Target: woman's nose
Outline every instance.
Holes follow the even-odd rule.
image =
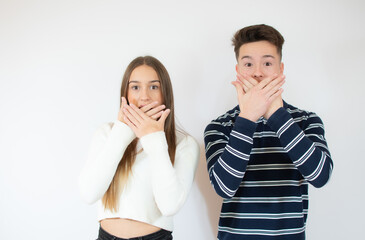
[[[143,88],[141,92],[140,98],[142,99],[140,100],[149,100],[150,96],[149,95],[149,89],[147,88]]]

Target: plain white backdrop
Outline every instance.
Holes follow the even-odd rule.
[[[284,100],[300,108],[316,112],[324,120],[326,135],[335,166],[331,181],[322,189],[310,188],[310,203],[307,227],[307,239],[359,239],[363,232],[365,167],[363,154],[364,108],[365,4],[362,0],[287,1],[213,1],[154,1],[68,0],[58,1],[36,0],[0,0],[0,225],[0,239],[96,239],[98,228],[95,206],[83,203],[78,193],[77,178],[86,158],[91,138],[98,125],[116,119],[119,105],[119,90],[123,73],[129,61],[140,55],[152,55],[161,60],[171,75],[174,90],[177,120],[201,145],[202,154],[195,180],[187,202],[175,218],[174,240],[210,240],[216,237],[221,200],[212,189],[206,171],[203,146],[203,130],[210,121],[236,105],[236,92],[230,82],[235,80],[235,59],[230,39],[236,30],[248,25],[263,23],[274,26],[282,33],[286,41],[283,48],[283,59],[287,78],[284,87]]]

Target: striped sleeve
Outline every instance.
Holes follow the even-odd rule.
[[[233,128],[229,127],[225,122],[221,122],[213,121],[206,127],[204,135],[206,157],[209,177],[210,181],[218,195],[224,198],[230,198],[234,196],[244,176],[252,147],[253,143],[253,135],[257,124],[241,117],[237,117]]]
[[[279,108],[269,119],[267,123],[277,134],[280,141],[284,149],[288,154],[291,159],[304,178],[315,187],[319,188],[325,185],[328,181],[331,175],[333,167],[333,162],[330,155],[324,135],[324,127],[320,118],[315,113],[309,113],[301,128],[288,112],[283,108]]]

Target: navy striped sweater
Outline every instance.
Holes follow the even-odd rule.
[[[218,239],[223,240],[245,239],[250,240],[271,240],[275,239],[286,240],[296,240],[305,239],[305,228],[308,210],[308,183],[316,187],[321,187],[327,183],[331,174],[333,165],[324,135],[324,127],[320,118],[314,113],[298,109],[284,102],[284,106],[276,111],[268,120],[261,118],[255,123],[246,119],[238,117],[240,111],[238,106],[214,120],[206,127],[204,137],[208,171],[211,183],[216,191],[223,199],[218,231]]]

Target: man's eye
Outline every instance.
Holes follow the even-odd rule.
[[[252,65],[252,63],[247,63],[243,66],[247,67],[251,67]]]
[[[267,62],[266,61],[265,66],[271,66],[273,64],[271,62]]]

